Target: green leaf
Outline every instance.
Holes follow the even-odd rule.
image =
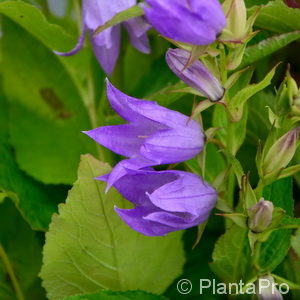
[[[65,298],[64,300],[142,300],[140,299],[147,300],[168,300],[164,297],[160,296],[149,293],[142,291],[130,291],[122,292],[106,291],[102,291],[95,294],[73,296]]]
[[[215,145],[211,143],[207,143],[205,151],[206,151],[205,170],[204,179],[208,182],[212,184],[218,175],[223,171],[224,171],[226,166],[225,161],[222,155],[218,150],[218,149]],[[185,162],[185,164],[188,170],[189,171],[193,172],[199,175],[202,175],[202,173],[199,162],[199,158],[198,156]]]
[[[77,41],[77,37],[72,37],[64,32],[59,26],[48,23],[45,17],[42,13],[36,6],[20,1],[4,1],[0,3],[0,14],[1,14],[9,18],[38,40],[42,44],[52,52],[52,50],[68,51],[73,48]],[[82,74],[83,66],[87,64],[88,56],[86,51],[82,50],[74,56],[68,57],[57,56],[57,58],[65,67],[67,71],[73,79],[79,89],[82,89],[80,78],[82,78]]]
[[[44,264],[42,268],[41,275],[50,300],[54,300],[82,293],[92,293],[103,289],[122,290],[140,289],[158,294],[163,292],[177,275],[181,273],[184,260],[184,254],[181,240],[182,232],[176,232],[164,237],[146,237],[132,230],[121,220],[114,210],[114,205],[122,208],[130,206],[113,188],[109,193],[105,194],[105,183],[92,179],[97,176],[108,173],[110,169],[108,165],[98,161],[90,155],[84,155],[82,159],[78,173],[78,178],[69,194],[65,204],[59,207],[59,214],[54,216],[49,231],[46,235],[46,243],[44,249]]]
[[[282,220],[282,227],[291,228],[296,228],[300,227],[300,218],[293,218],[288,216],[284,216],[286,217]]]
[[[292,178],[285,178],[283,179],[277,180],[277,181],[265,187],[263,192],[263,196],[265,199],[273,202],[275,207],[279,207],[285,210],[288,216],[293,216],[294,204],[293,196],[292,191],[293,186],[292,185]]]
[[[59,201],[57,194],[54,190],[42,184],[37,182],[20,170],[13,158],[12,151],[8,145],[0,143],[0,190],[4,191],[14,202],[26,221],[30,224],[33,229],[40,230],[46,230],[51,219],[51,215],[56,211],[56,206]]]
[[[11,201],[8,199],[0,204],[0,261],[0,300],[12,300],[21,299],[16,296],[16,294],[25,296],[25,299],[36,299],[40,300],[44,299],[40,286],[38,289],[38,281],[37,276],[42,262],[41,247],[39,240],[36,233],[32,231],[20,215]],[[30,292],[34,285],[35,293]],[[33,294],[40,293],[37,299]]]
[[[129,8],[114,15],[114,17],[108,21],[103,25],[100,26],[95,30],[94,35],[96,35],[100,33],[106,29],[110,27],[114,26],[127,20],[132,18],[141,16],[144,14],[143,10],[140,6],[136,5]]]
[[[296,232],[296,234],[292,236],[291,245],[293,249],[296,253],[299,258],[300,258],[300,230],[299,228]],[[300,220],[299,223],[300,225]]]
[[[250,65],[271,54],[275,52],[289,44],[294,41],[298,40],[300,37],[300,31],[296,31],[292,32],[286,33],[280,35],[274,36],[272,37],[262,41],[257,44],[254,45],[246,48],[242,62],[239,67],[240,68]]]
[[[35,178],[48,184],[71,183],[75,180],[80,153],[95,153],[96,147],[81,131],[91,129],[89,118],[76,85],[58,58],[42,45],[38,40],[11,21],[5,19],[3,23],[3,83],[6,96],[9,102],[11,122],[10,131],[12,144],[16,150],[16,158],[21,168]],[[24,19],[31,16],[24,13]],[[0,3],[0,13],[2,3]]]
[[[173,282],[164,295],[168,298],[174,300],[172,299],[184,300],[199,299],[199,284],[199,279],[210,279],[212,282],[214,279],[217,285],[219,280],[209,267],[214,246],[219,236],[222,223],[219,216],[212,215],[209,219],[208,223],[199,244],[194,248],[193,248],[197,234],[197,228],[192,228],[185,231],[184,236],[185,251],[187,260],[182,274]],[[183,279],[189,279],[193,287],[190,293],[185,295],[179,295],[178,288],[178,282]],[[223,295],[213,295],[210,289],[203,289],[203,293],[200,298],[200,299],[211,300],[221,300]],[[212,226],[216,229],[211,230]]]
[[[260,91],[264,89],[269,85],[270,85],[271,81],[274,76],[277,66],[275,66],[265,77],[261,82],[254,84],[252,84],[246,87],[241,90],[230,100],[229,104],[229,108],[231,112],[231,113],[234,117],[234,119],[238,119],[238,120],[242,117],[243,109],[244,104],[253,96]]]
[[[293,251],[289,251],[289,254],[283,265],[284,269],[285,277],[286,277],[291,281],[300,284],[300,256],[299,256]],[[292,290],[293,298],[291,299],[299,299],[300,295],[300,291],[294,290],[293,292]]]
[[[237,282],[246,275],[245,273],[250,256],[250,252],[249,245],[247,239],[247,230],[240,227],[236,225],[234,225],[229,229],[220,237],[215,246],[213,254],[213,262],[211,263],[211,267],[215,274],[219,276],[225,283],[233,282]]]
[[[3,94],[1,92],[0,95],[0,142],[5,141],[3,142],[7,141],[7,140],[9,136],[9,131],[8,112],[8,106],[5,98]]]
[[[263,6],[255,22],[256,26],[264,29],[279,33],[290,32],[296,30],[300,30],[300,10],[298,9],[289,8],[283,1],[277,0],[275,1],[270,1],[267,5]],[[254,12],[258,7],[252,7],[249,11],[250,14]]]
[[[285,229],[281,229],[273,232],[269,238],[266,242],[262,243],[259,264],[262,269],[267,271],[271,271],[275,269],[283,260],[287,254],[290,247],[291,237],[291,230]],[[265,199],[273,202],[275,207],[280,207],[286,211],[287,215],[292,216],[293,214],[294,203],[292,193],[292,178],[285,178],[279,180],[268,186],[264,188],[263,195]]]

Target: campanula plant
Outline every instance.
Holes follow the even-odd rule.
[[[17,0],[1,0],[0,5],[0,58],[1,62],[0,127],[0,300],[157,300],[204,299],[225,300],[284,299],[298,300],[300,287],[300,71],[300,0]]]
[[[161,106],[154,102],[150,101],[140,100],[129,96],[116,89],[107,79],[107,95],[111,106],[128,124],[100,127],[86,132],[84,132],[98,143],[108,148],[116,153],[130,158],[119,162],[111,173],[108,180],[108,188],[116,181],[126,173],[126,168],[136,170],[146,167],[165,164],[178,163],[194,157],[202,150],[204,143],[204,135],[200,125],[195,121],[180,113]]]

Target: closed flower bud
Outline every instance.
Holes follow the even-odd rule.
[[[224,93],[224,89],[217,78],[215,78],[201,62],[197,60],[190,65],[188,65],[190,54],[187,50],[179,49],[169,49],[166,54],[166,59],[167,63],[172,71],[184,82],[201,93],[202,95],[206,97],[212,101],[217,101],[222,98]]]
[[[300,126],[288,132],[276,141],[271,147],[263,160],[262,168],[264,175],[266,175],[274,172],[278,172],[282,169],[286,167],[292,159],[294,155],[297,148],[297,141],[298,141]]]
[[[293,112],[295,108],[297,112],[297,107],[292,108],[295,104],[295,100],[299,97],[299,92],[298,87],[296,82],[293,78],[288,70],[285,78],[282,82],[278,90],[275,103],[276,103],[276,110],[277,114],[284,116],[292,110]]]
[[[225,28],[221,37],[221,39],[230,40],[242,40],[246,37],[247,33],[247,12],[244,0],[225,0],[223,4],[223,9],[226,16],[227,21],[227,25]]]
[[[276,284],[274,278],[270,275],[265,275],[267,276],[262,276],[257,280],[256,285],[256,294],[259,300],[283,300],[283,298],[281,294],[277,288],[276,289]]]
[[[261,199],[257,204],[256,204],[248,210],[248,225],[251,230],[256,233],[262,232],[266,230],[271,223],[274,207],[273,203],[262,198]]]

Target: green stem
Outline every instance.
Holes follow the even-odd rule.
[[[16,294],[17,299],[20,300],[25,300],[22,290],[17,279],[10,261],[2,245],[0,243],[0,258],[2,261],[5,268],[6,269],[11,281]]]
[[[95,128],[99,126],[98,118],[97,115],[97,111],[96,98],[94,90],[94,83],[92,74],[91,70],[90,70],[87,75],[87,83],[88,87],[87,92],[87,96],[84,98],[86,99],[85,104],[87,108],[88,114],[91,122],[92,128]],[[98,144],[96,144],[97,152],[99,157],[101,161],[106,161],[106,159],[104,151],[102,146]]]
[[[226,131],[227,140],[226,151],[231,155],[235,155],[233,147],[234,129],[230,114],[227,109],[227,133]],[[235,180],[235,175],[232,169],[230,172],[228,179],[227,188],[227,202],[229,206],[233,208],[234,200],[234,194],[236,181]],[[228,77],[228,73],[226,67],[226,54],[224,46],[222,45],[220,49],[220,72],[222,84],[225,85],[227,81]],[[225,102],[228,104],[230,100],[227,92],[225,95]],[[226,220],[226,226],[228,226],[232,223],[229,219],[227,222]],[[231,164],[229,160],[228,162],[229,166]]]
[[[79,34],[81,34],[81,7],[79,0],[73,0],[75,13],[77,18],[77,23]]]
[[[263,191],[265,184],[264,180],[262,179],[260,179],[256,188],[255,189],[255,194],[257,199],[260,199],[262,197]]]
[[[260,242],[256,242],[254,250],[254,253],[252,259],[252,265],[254,269],[254,273],[258,273],[256,272],[259,271],[259,261],[261,248],[261,244]]]

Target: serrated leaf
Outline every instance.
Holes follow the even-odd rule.
[[[250,256],[250,252],[249,245],[247,239],[247,230],[240,227],[236,225],[234,225],[229,229],[220,237],[215,246],[213,254],[213,261],[210,265],[215,274],[219,276],[225,283],[233,282],[237,282],[244,277],[246,269]]]
[[[94,294],[86,295],[71,296],[71,297],[64,298],[64,300],[142,300],[140,299],[147,300],[167,300],[167,298],[142,291],[131,291],[121,292],[107,291],[103,291]]]
[[[23,299],[16,296],[16,290],[27,299],[44,299],[44,298],[41,292],[40,297],[36,298],[30,292],[31,287],[35,286],[42,259],[41,254],[41,246],[37,234],[31,230],[14,206],[14,204],[8,199],[0,204],[0,259],[0,300],[10,300]]]
[[[54,216],[49,231],[46,235],[46,243],[44,249],[44,264],[42,268],[41,275],[50,300],[56,300],[72,295],[90,293],[105,289],[118,290],[140,289],[158,294],[164,291],[176,276],[180,274],[184,261],[183,249],[181,240],[182,232],[176,232],[164,237],[146,237],[134,231],[125,224],[114,211],[113,206],[128,207],[128,203],[113,189],[105,195],[105,184],[92,178],[110,172],[109,166],[98,161],[90,155],[84,155],[81,161],[78,172],[78,179],[70,192],[65,205],[59,206],[59,214]]]
[[[246,48],[243,58],[243,59],[239,67],[240,68],[250,65],[271,54],[275,52],[284,47],[290,43],[299,39],[300,37],[300,31],[295,31],[293,32],[285,33],[280,35],[274,36],[265,40],[262,41],[257,44],[254,45]]]
[[[34,37],[10,20],[5,19],[2,26],[3,34],[2,42],[3,54],[3,82],[4,90],[10,106],[10,126],[11,142],[16,151],[16,159],[22,169],[38,180],[48,184],[70,184],[75,180],[77,166],[80,154],[88,152],[93,153],[97,152],[94,144],[80,132],[91,127],[87,111],[83,105],[81,96],[75,83],[57,57],[46,48]],[[24,18],[31,18],[24,10]],[[0,14],[2,3],[0,3]],[[47,28],[43,27],[47,33]]]
[[[291,230],[287,229],[279,229],[281,230],[274,231],[266,242],[262,243],[259,264],[262,269],[267,271],[271,271],[275,269],[283,260],[287,254],[290,247],[291,237]],[[294,203],[292,193],[292,178],[284,178],[286,179],[281,179],[268,186],[264,188],[263,195],[265,199],[273,202],[275,207],[280,207],[286,211],[287,215],[292,216],[293,214]]]

